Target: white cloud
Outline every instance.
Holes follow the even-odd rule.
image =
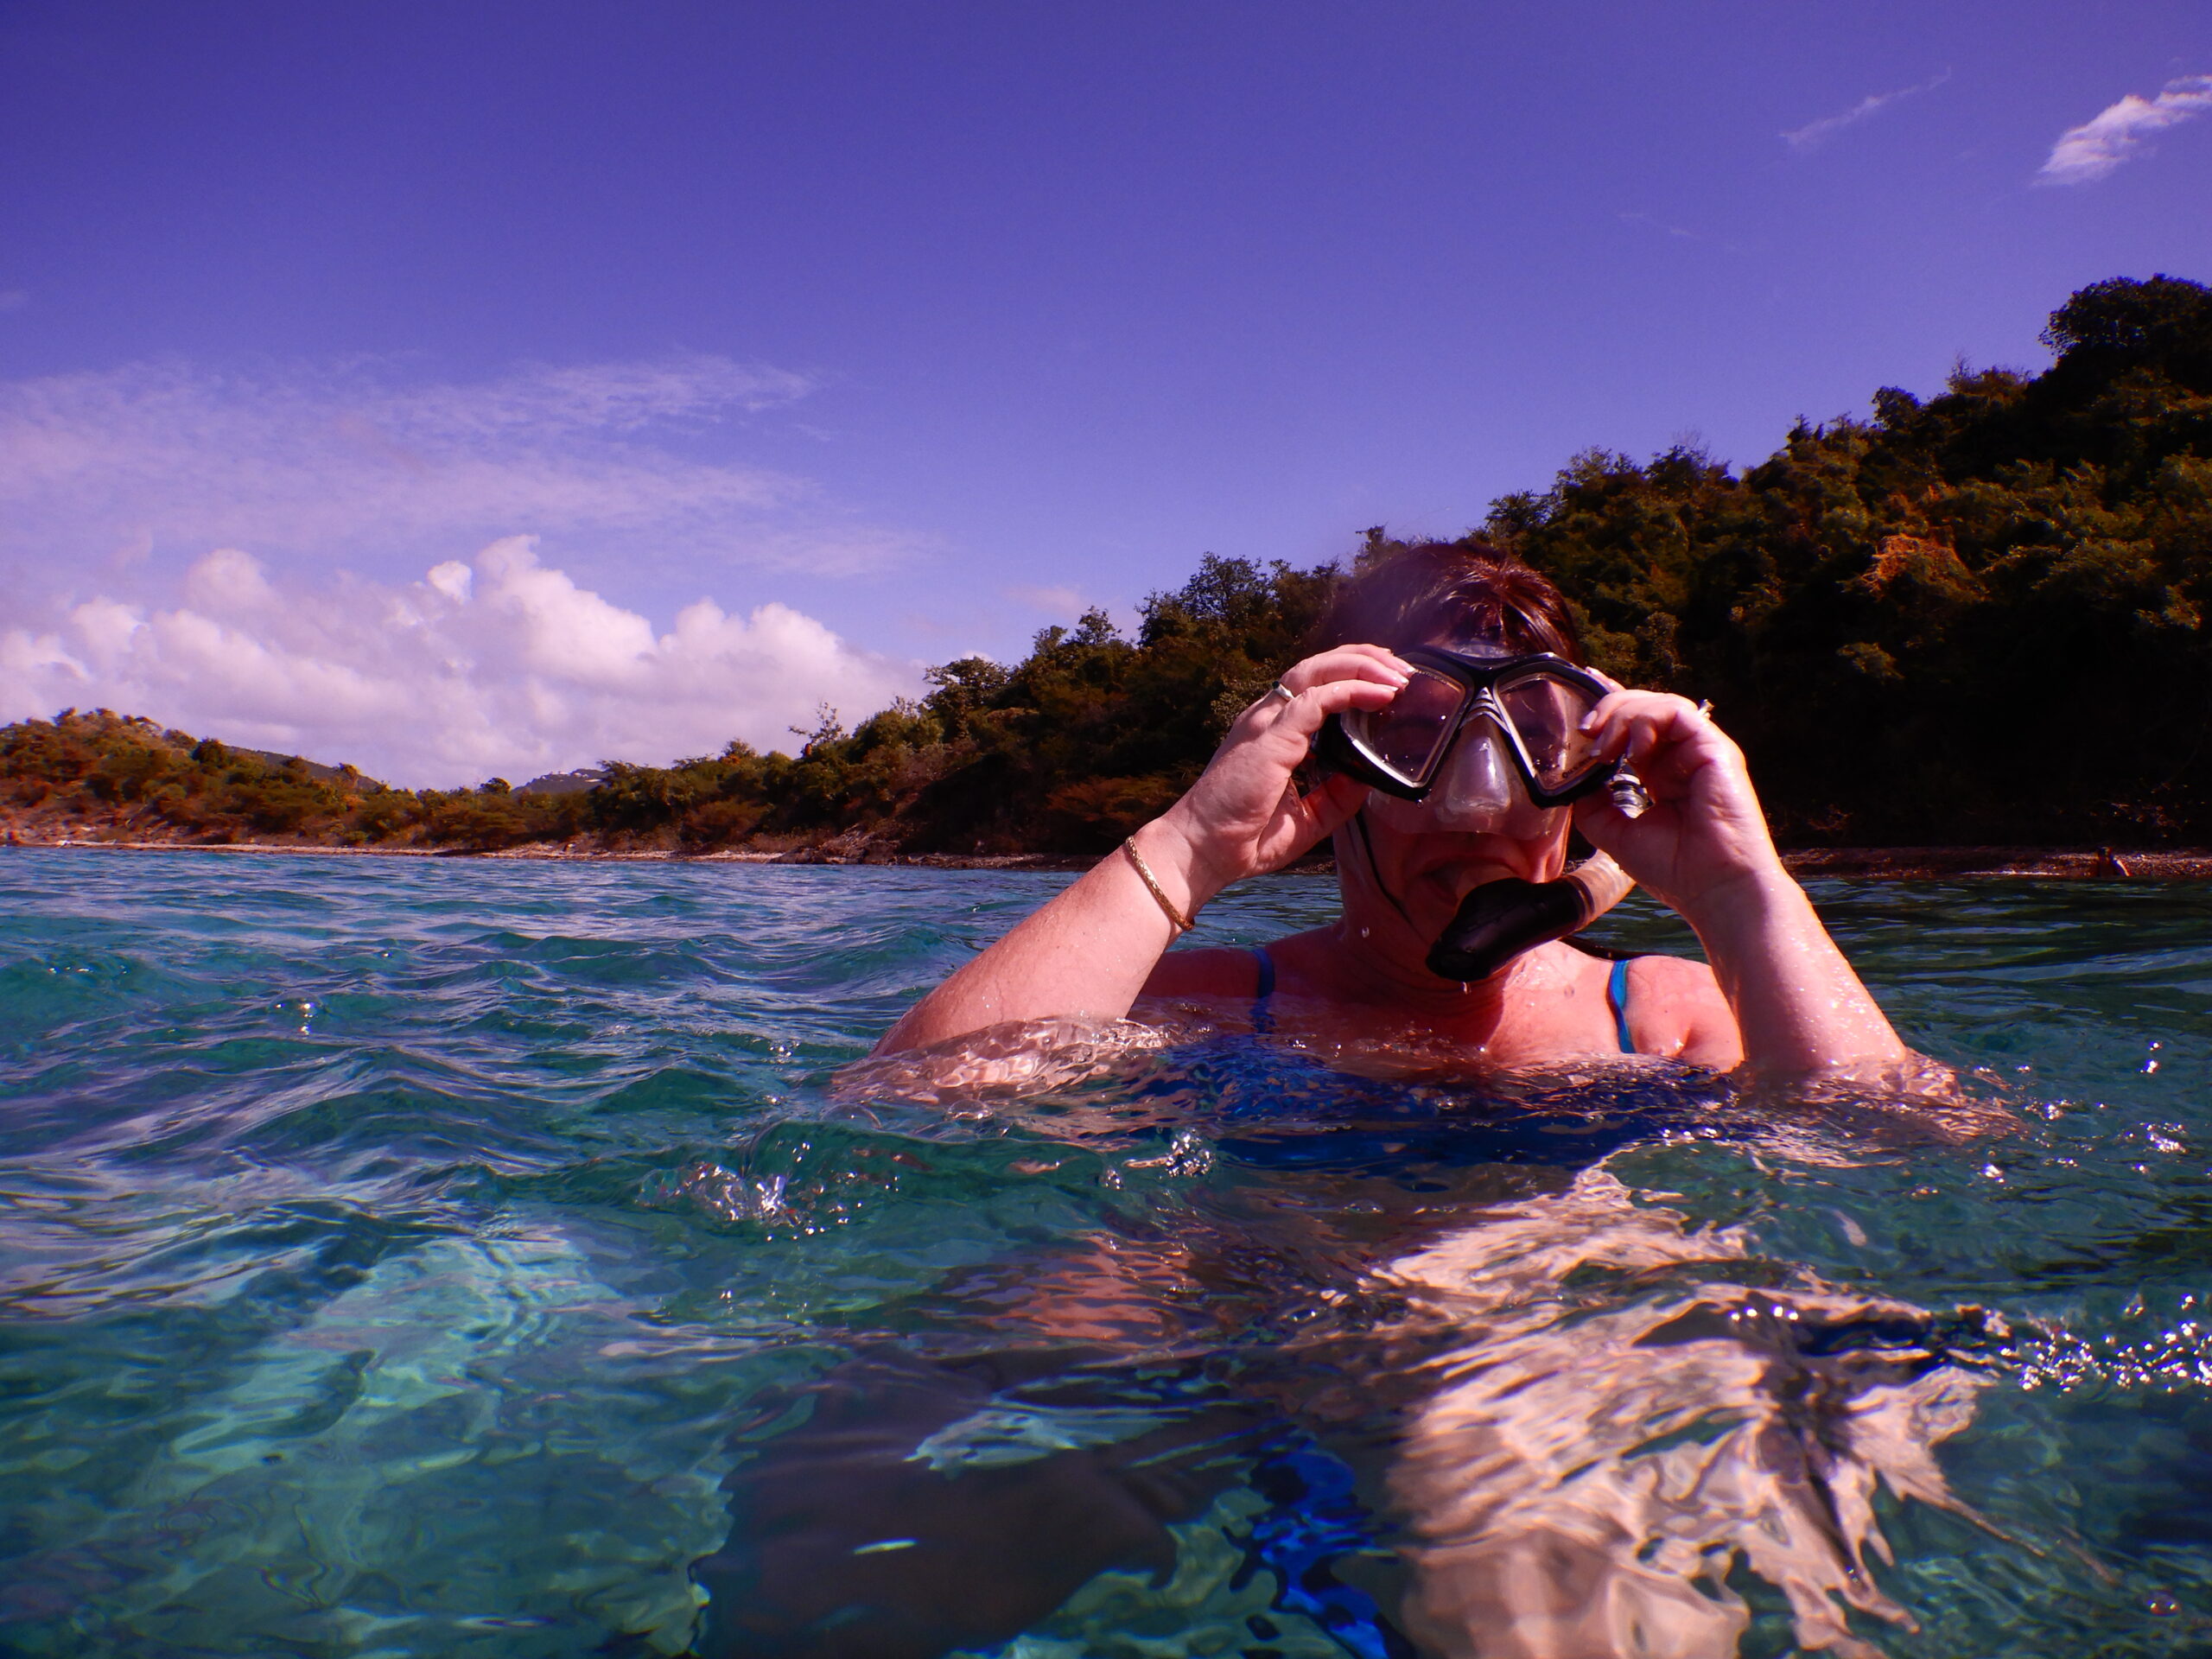
[[[827,702],[854,721],[920,687],[917,668],[855,649],[810,617],[773,601],[732,613],[701,598],[665,626],[602,595],[610,586],[714,592],[732,564],[830,577],[877,571],[913,558],[928,539],[858,519],[803,478],[733,457],[746,432],[815,391],[807,376],[691,354],[645,362],[527,369],[472,383],[426,383],[389,359],[221,374],[175,361],[0,385],[0,720],[103,704],[243,744],[351,762],[393,782],[449,784],[568,768],[611,757],[654,762],[717,750],[732,737],[773,747]]]
[[[1870,95],[1844,112],[1819,119],[1780,135],[1793,151],[1803,152],[1817,148],[1838,132],[1866,119],[1892,103],[1938,87],[1951,77],[1948,70],[1927,81],[1881,94]]]
[[[2103,178],[2135,153],[2145,135],[2187,121],[2212,108],[2212,75],[2198,75],[2171,80],[2156,97],[2149,99],[2130,93],[2106,108],[2090,120],[2062,134],[2037,175],[2037,183],[2050,185],[2079,184]]]
[[[817,705],[827,702],[853,721],[922,687],[918,668],[855,650],[818,621],[775,602],[736,617],[703,597],[681,610],[666,632],[540,562],[530,537],[495,540],[467,564],[448,560],[415,582],[385,586],[346,575],[321,592],[289,590],[249,553],[224,548],[204,556],[187,573],[181,604],[157,609],[102,595],[69,606],[44,626],[0,628],[0,719],[48,713],[61,706],[105,706],[245,745],[354,764],[393,783],[452,785],[501,774],[513,780],[613,758],[653,762],[717,751],[732,737],[789,748],[789,727],[811,728]]]
[[[48,568],[112,559],[118,549],[243,547],[261,556],[345,555],[396,574],[513,532],[540,534],[596,561],[649,559],[685,566],[703,559],[836,575],[876,569],[911,556],[922,539],[854,521],[804,478],[727,458],[733,428],[808,396],[815,382],[791,372],[695,354],[641,363],[532,368],[474,384],[404,384],[402,365],[379,359],[224,374],[173,361],[0,384],[0,559]]]

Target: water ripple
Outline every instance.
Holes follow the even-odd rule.
[[[1013,1032],[941,1057],[860,1063],[898,1009],[1065,879],[982,872],[10,852],[0,864],[0,1649],[33,1655],[566,1655],[790,1651],[810,1618],[845,1618],[853,1652],[937,1652],[906,1638],[961,1588],[960,1643],[1017,1656],[1385,1653],[1408,1631],[1452,1651],[1456,1630],[1554,1630],[1602,1605],[1673,1653],[2189,1654],[2212,1638],[2212,892],[2060,883],[1819,884],[1815,895],[1904,1031],[2010,1113],[2008,1134],[1919,1133],[1879,1101],[1777,1103],[1675,1067],[1354,1078],[1294,1046],[1161,1026]],[[1268,938],[1326,912],[1325,883],[1288,876],[1210,906],[1205,944]],[[1694,952],[1681,924],[1637,898],[1604,924],[1611,943]],[[1566,1611],[1525,1592],[1567,1574],[1587,1591]],[[1630,1651],[1618,1630],[1573,1636],[1574,1652]]]

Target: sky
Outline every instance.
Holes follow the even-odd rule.
[[[2078,287],[2113,276],[2212,278],[2212,8],[2201,0],[1853,4],[1077,0],[898,4],[817,0],[0,0],[0,720],[98,705],[420,785],[717,752],[730,738],[792,748],[826,704],[851,724],[965,654],[1019,658],[1036,630],[1100,605],[1124,624],[1209,553],[1310,565],[1348,553],[1364,528],[1452,536],[1593,446],[1642,457],[1688,441],[1739,466],[1764,457],[1794,422],[1863,413],[1878,386],[1934,391],[1957,364],[2040,368],[2046,315]]]

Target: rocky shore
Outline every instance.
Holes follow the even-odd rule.
[[[112,838],[93,835],[46,834],[9,830],[0,846],[119,852],[215,852],[243,855],[568,861],[625,861],[896,867],[950,869],[1081,871],[1096,862],[1096,855],[906,855],[861,836],[780,851],[712,850],[693,854],[670,848],[611,849],[583,842],[543,842],[489,851],[397,845],[336,846],[283,840],[219,842]],[[1784,852],[1784,862],[1797,876],[1812,878],[1935,880],[2002,879],[2212,881],[2212,849],[2091,850],[1987,846],[1799,849]],[[1331,874],[1335,867],[1328,857],[1312,857],[1291,866],[1291,874]]]

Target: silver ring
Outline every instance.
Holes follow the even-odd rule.
[[[1266,695],[1269,697],[1277,698],[1287,703],[1293,702],[1296,700],[1296,694],[1289,690],[1279,679],[1274,684]]]

